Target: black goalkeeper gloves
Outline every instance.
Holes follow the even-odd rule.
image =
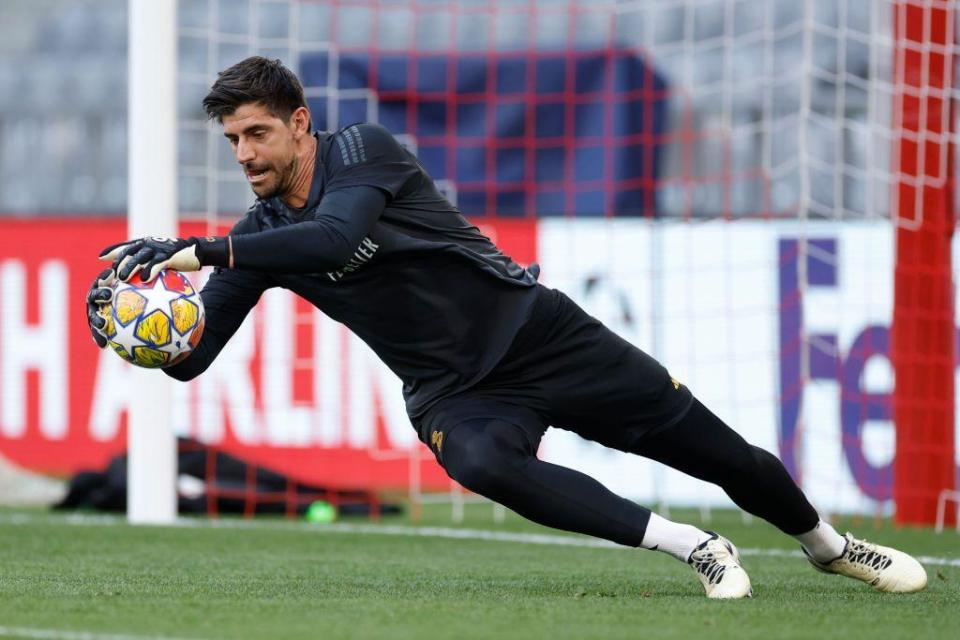
[[[98,312],[101,306],[112,301],[113,291],[111,286],[115,280],[115,272],[111,267],[101,272],[94,281],[88,293],[86,300],[88,324],[95,342],[99,348],[104,348],[107,344],[107,338],[104,332],[107,322]]]
[[[231,244],[228,236],[224,237],[186,238],[146,237],[109,246],[101,252],[100,259],[112,261],[112,269],[119,279],[126,282],[136,273],[143,271],[143,280],[150,281],[163,269],[172,269],[178,271],[197,271],[203,266],[231,267]]]
[[[214,237],[181,239],[176,238],[148,237],[109,246],[100,253],[100,260],[112,260],[112,266],[104,270],[96,277],[86,297],[87,318],[93,339],[99,348],[105,348],[108,339],[105,330],[108,322],[99,313],[101,306],[112,302],[113,296],[112,286],[116,280],[128,281],[134,274],[143,271],[146,276],[142,278],[146,281],[153,280],[162,269],[181,271],[195,271],[204,266],[231,266],[231,246],[229,237]]]

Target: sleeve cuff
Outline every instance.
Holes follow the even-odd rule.
[[[209,236],[205,237],[191,237],[190,239],[196,246],[196,254],[201,266],[206,266],[223,267],[227,268],[232,267],[231,260],[231,248],[229,240],[229,236],[220,236],[218,237]]]

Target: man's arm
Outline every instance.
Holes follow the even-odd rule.
[[[178,380],[187,381],[199,375],[209,367],[255,305],[264,290],[270,287],[269,279],[261,274],[220,269],[218,267],[210,277],[200,293],[205,312],[204,327],[200,342],[185,360],[175,365],[161,369],[168,375]]]
[[[387,203],[387,196],[379,189],[368,186],[352,186],[325,194],[313,219],[284,227],[232,238],[232,266],[237,269],[274,273],[314,273],[338,268],[347,263],[382,213]]]
[[[270,273],[311,273],[338,268],[347,263],[388,204],[420,171],[415,159],[400,146],[388,131],[379,125],[364,124],[351,126],[335,135],[325,164],[326,190],[317,210],[308,220],[284,227],[235,236],[181,239],[147,238],[107,248],[101,257],[113,261],[119,279],[126,280],[142,268],[151,272],[151,279],[161,269],[194,270],[207,265]]]
[[[209,367],[255,305],[264,291],[273,285],[271,278],[263,274],[215,268],[200,292],[205,314],[204,327],[200,342],[184,361],[172,366],[161,369],[168,375],[183,382],[199,375]],[[235,239],[249,233],[255,233],[257,227],[250,212],[234,226],[229,237]]]

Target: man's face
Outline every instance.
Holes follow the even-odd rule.
[[[242,165],[249,184],[256,195],[265,199],[282,195],[292,181],[296,163],[296,140],[298,136],[294,118],[288,123],[270,113],[261,103],[251,103],[240,106],[232,115],[223,116],[222,121],[225,136],[229,141],[238,162]]]

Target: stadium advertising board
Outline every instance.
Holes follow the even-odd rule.
[[[545,285],[561,288],[620,334],[657,356],[715,412],[753,442],[779,454],[819,507],[847,511],[870,511],[889,505],[894,441],[890,405],[892,373],[888,359],[894,237],[886,224],[807,224],[804,231],[792,223],[650,224],[641,220],[546,219],[539,222],[500,222],[482,228],[521,262],[540,261]],[[209,371],[189,384],[176,384],[175,429],[306,481],[338,485],[407,486],[417,463],[424,488],[447,489],[449,481],[418,442],[404,412],[399,382],[357,338],[284,290],[270,290]],[[121,220],[12,221],[0,243],[0,451],[15,463],[39,471],[63,473],[96,466],[125,447],[126,408],[143,392],[127,384],[129,366],[109,351],[97,352],[89,337],[80,303],[99,264],[94,258],[101,247],[124,236]],[[547,459],[584,470],[620,493],[649,503],[663,500],[673,504],[728,504],[720,490],[640,459],[605,450],[559,430],[549,430],[540,453]],[[42,254],[32,248],[42,232],[46,249]]]

